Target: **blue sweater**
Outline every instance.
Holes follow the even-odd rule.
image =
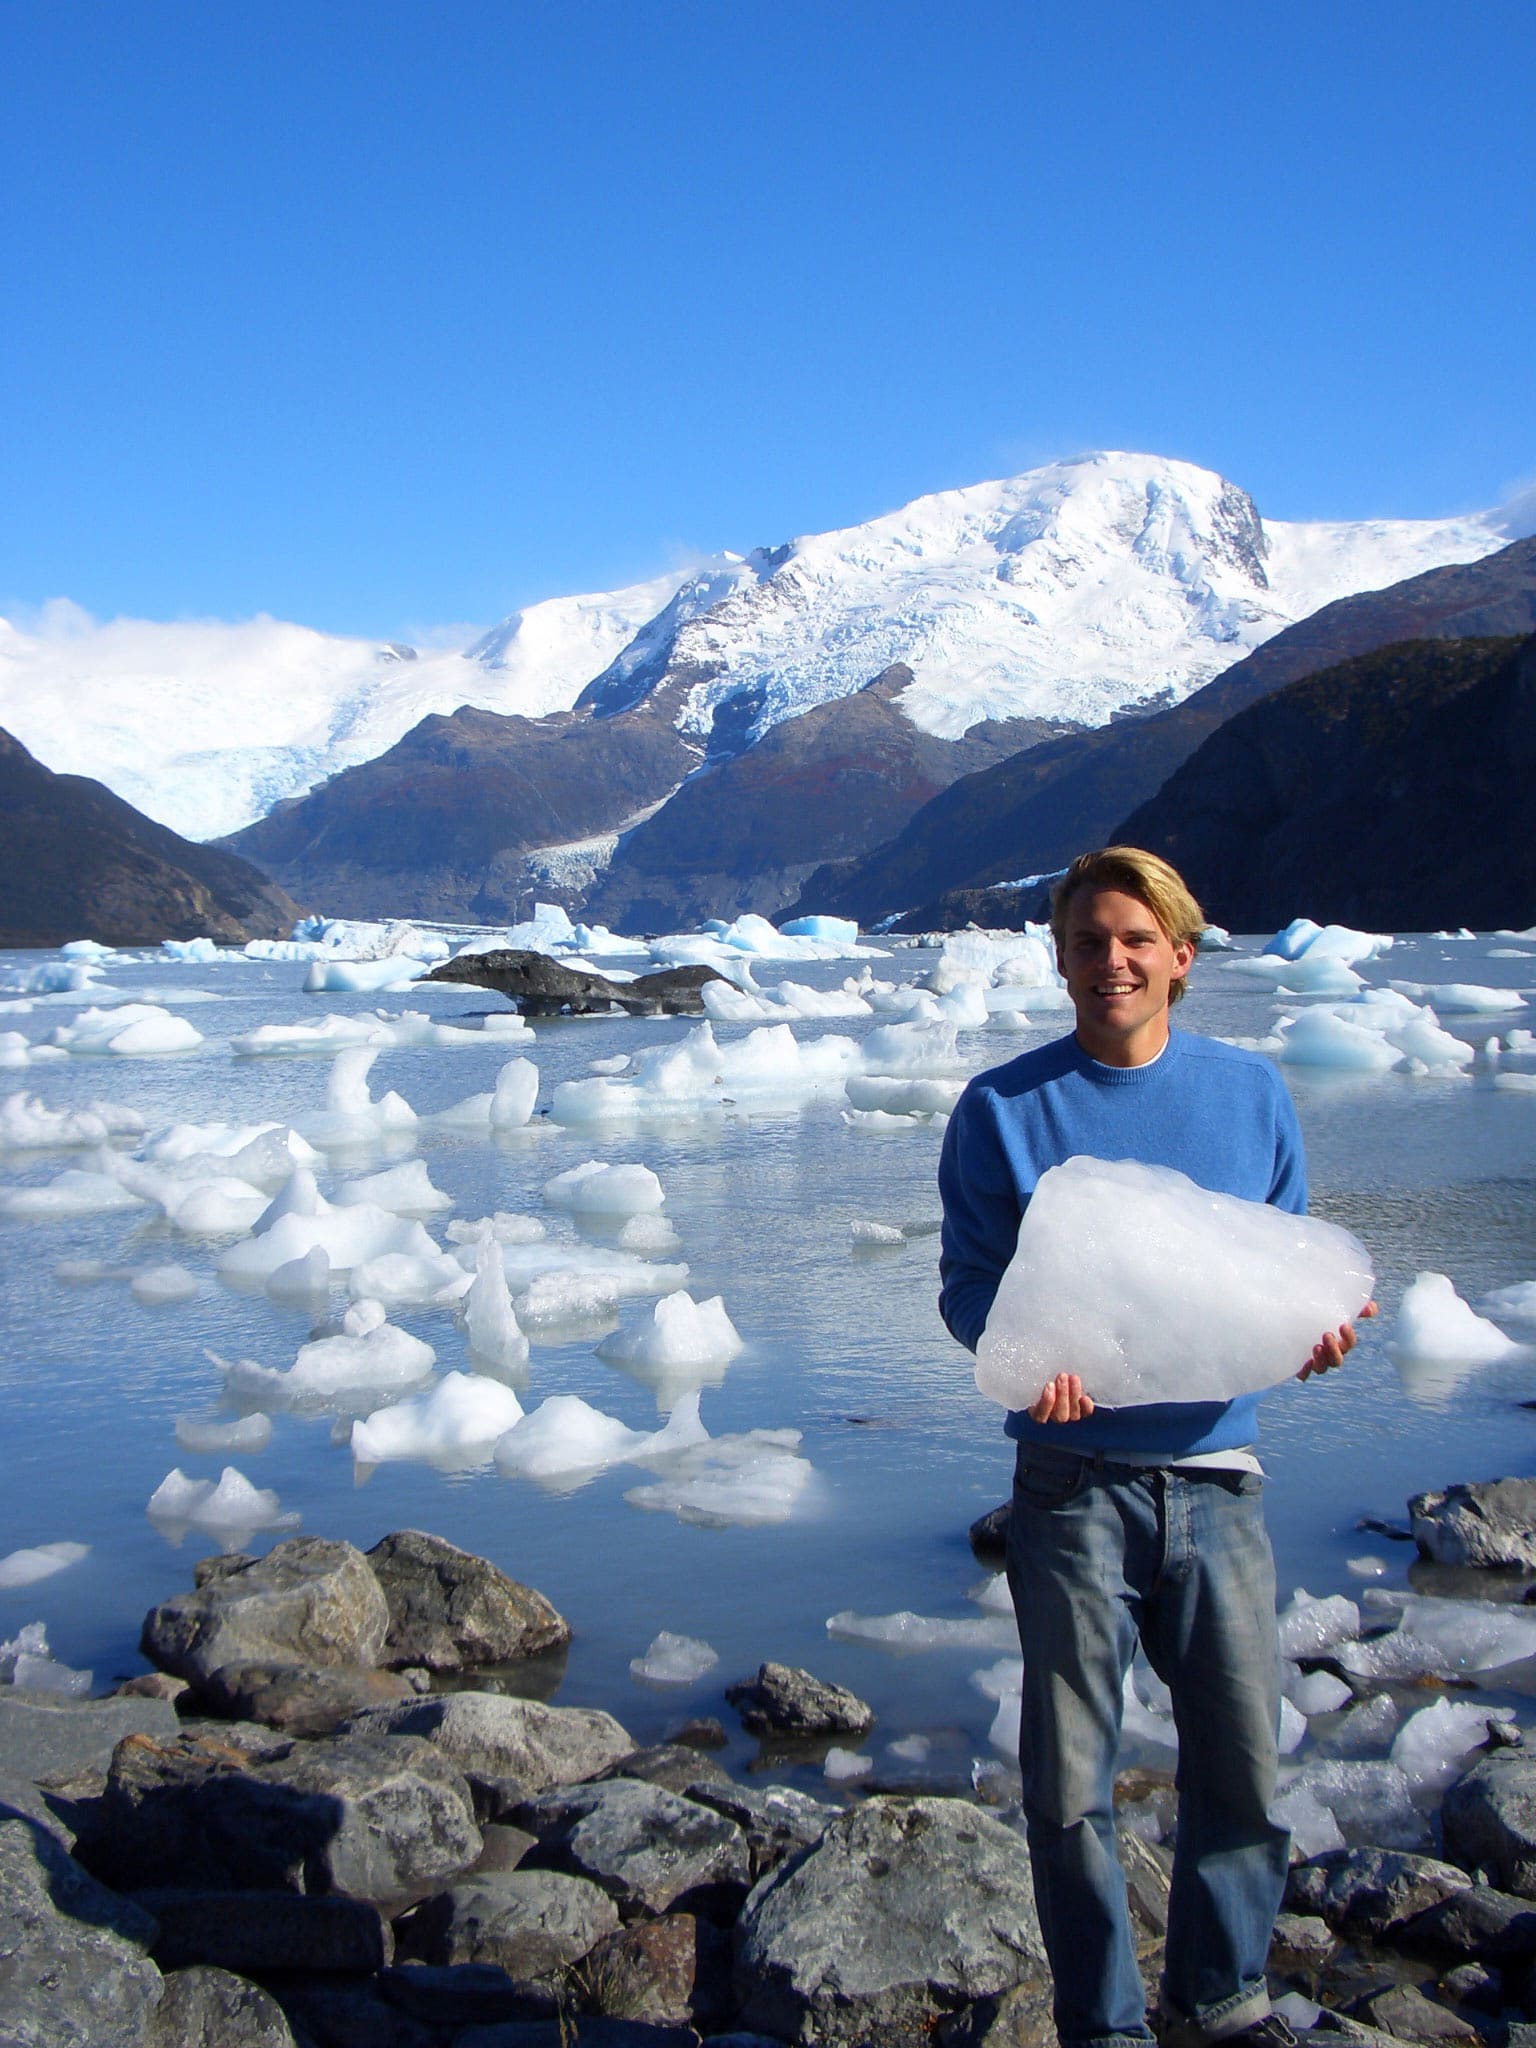
[[[1161,1057],[1141,1067],[1117,1068],[1095,1062],[1068,1036],[975,1077],[963,1093],[948,1125],[938,1174],[943,1210],[940,1311],[953,1336],[974,1352],[1015,1245],[1022,1213],[1042,1172],[1076,1154],[1174,1167],[1207,1188],[1302,1213],[1306,1206],[1305,1167],[1294,1109],[1279,1073],[1266,1059],[1196,1035],[1173,1031]],[[1164,1403],[1100,1410],[1076,1423],[1036,1425],[1021,1411],[1009,1412],[1007,1434],[1070,1448],[1174,1457],[1241,1447],[1255,1438],[1258,1395],[1226,1402]]]

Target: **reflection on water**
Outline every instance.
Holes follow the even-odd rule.
[[[767,1657],[806,1666],[868,1698],[880,1719],[873,1747],[922,1735],[945,1770],[984,1753],[994,1704],[969,1681],[987,1655],[957,1646],[904,1655],[824,1626],[834,1613],[975,1619],[967,1524],[1007,1494],[1011,1452],[936,1312],[937,1128],[849,1128],[835,1099],[767,1117],[728,1108],[681,1121],[561,1129],[544,1119],[490,1143],[426,1117],[492,1085],[508,1047],[484,1045],[382,1051],[369,1080],[419,1111],[414,1149],[460,1219],[533,1212],[571,1249],[603,1243],[540,1201],[547,1180],[590,1159],[644,1164],[660,1177],[695,1301],[719,1293],[745,1350],[693,1381],[710,1440],[792,1431],[815,1479],[793,1493],[788,1520],[722,1526],[632,1504],[660,1475],[618,1465],[550,1491],[481,1463],[451,1471],[403,1461],[356,1472],[336,1414],[277,1413],[265,1449],[197,1452],[177,1446],[178,1415],[234,1418],[208,1351],[283,1371],[316,1327],[315,1307],[235,1290],[213,1278],[214,1243],[180,1237],[146,1212],[0,1224],[7,1320],[0,1375],[7,1454],[0,1551],[64,1540],[91,1544],[90,1557],[35,1588],[0,1591],[0,1639],[41,1615],[56,1655],[107,1680],[138,1668],[137,1627],[149,1604],[189,1582],[191,1559],[216,1545],[196,1530],[174,1549],[144,1511],[173,1466],[207,1482],[231,1462],[313,1531],[369,1545],[394,1527],[430,1529],[540,1588],[573,1624],[565,1669],[505,1678],[612,1710],[644,1741],[688,1714],[721,1714],[739,1766],[752,1752],[722,1694]],[[1358,1533],[1362,1515],[1401,1524],[1408,1495],[1444,1483],[1534,1470],[1536,1353],[1461,1372],[1395,1365],[1388,1349],[1401,1293],[1418,1272],[1445,1272],[1465,1301],[1536,1280],[1536,1095],[1494,1088],[1484,1063],[1459,1080],[1287,1069],[1307,1141],[1315,1211],[1354,1230],[1373,1251],[1383,1312],[1343,1372],[1266,1399],[1262,1446],[1282,1589],[1349,1590],[1348,1562],[1368,1547],[1386,1558],[1385,1587],[1405,1588],[1412,1549]],[[103,1098],[139,1109],[150,1124],[314,1118],[325,1108],[326,1061],[230,1058],[227,1039],[258,1024],[372,1009],[377,998],[301,995],[302,968],[152,963],[110,972],[177,1001],[196,992],[205,1050],[170,1059],[69,1059],[0,1076],[62,1110]],[[680,1387],[595,1354],[605,1323],[534,1330],[524,1408],[555,1394],[577,1398],[636,1433],[654,1433]],[[540,1100],[599,1061],[685,1036],[686,1021],[614,1019],[536,1025]],[[1505,943],[1416,939],[1370,965],[1368,979],[1536,985],[1533,954]],[[1269,1033],[1276,999],[1215,957],[1201,960],[1180,1024],[1249,1040]],[[662,1630],[708,1642],[721,1662],[691,1686],[647,1687],[628,1668]],[[468,1366],[464,1336],[446,1308],[400,1306],[391,1319],[437,1349],[439,1375]],[[128,1273],[175,1260],[201,1283],[192,1300],[145,1305],[129,1293]],[[961,1034],[961,1053],[978,1070],[1062,1029],[1055,1017],[1021,1035],[995,1027]],[[411,1155],[395,1131],[331,1160],[322,1187]],[[41,1185],[78,1155],[5,1154],[0,1186]],[[482,993],[448,988],[387,1002],[460,1019],[486,1009]],[[1470,1044],[1532,1020],[1524,1012],[1444,1020]],[[58,1005],[0,1020],[36,1040],[72,1012]],[[791,978],[833,989],[850,968],[793,964]],[[854,1221],[902,1226],[900,1243],[855,1243]],[[795,1035],[859,1034],[881,1020],[838,1018]],[[616,1327],[638,1333],[654,1302],[621,1301]],[[924,957],[900,951],[878,971],[909,979]],[[60,1261],[100,1261],[62,1280]],[[722,1045],[747,1027],[717,1026]]]

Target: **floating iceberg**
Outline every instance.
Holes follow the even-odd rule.
[[[1414,1398],[1433,1404],[1444,1400],[1472,1371],[1484,1366],[1527,1354],[1528,1348],[1511,1339],[1492,1322],[1481,1317],[1456,1293],[1449,1276],[1428,1272],[1417,1275],[1403,1296],[1392,1338],[1387,1348],[1406,1391]]]
[[[154,1521],[198,1527],[220,1535],[247,1534],[260,1529],[297,1527],[300,1517],[295,1513],[281,1512],[276,1492],[255,1487],[233,1466],[225,1466],[219,1481],[192,1479],[174,1467],[150,1498],[146,1512]]]
[[[364,1465],[400,1460],[487,1461],[497,1440],[522,1420],[524,1411],[514,1392],[499,1381],[481,1375],[452,1372],[427,1394],[384,1407],[353,1423],[350,1440],[353,1458]]]
[[[587,1217],[617,1218],[658,1211],[664,1206],[664,1194],[660,1180],[651,1170],[636,1164],[616,1165],[590,1161],[557,1175],[545,1184],[542,1195],[547,1204]]]
[[[1095,1400],[1111,1405],[1228,1399],[1296,1375],[1323,1334],[1358,1314],[1374,1285],[1369,1256],[1354,1236],[1332,1224],[1204,1189],[1173,1169],[1078,1156],[1044,1173],[1036,1187],[978,1348],[977,1385],[984,1395],[1014,1409],[1029,1406],[1052,1376],[1069,1362]]]
[[[84,1559],[89,1553],[89,1546],[78,1542],[60,1541],[16,1550],[0,1559],[0,1590],[11,1590],[38,1582]]]
[[[662,1630],[653,1640],[643,1656],[630,1660],[630,1672],[637,1680],[654,1685],[681,1686],[692,1684],[719,1664],[719,1654],[706,1642]]]

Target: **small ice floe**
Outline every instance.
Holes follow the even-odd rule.
[[[868,1219],[852,1219],[849,1226],[851,1241],[856,1245],[874,1245],[891,1246],[904,1244],[906,1240],[904,1231],[898,1226],[889,1225]]]
[[[177,1417],[174,1434],[178,1448],[200,1456],[233,1452],[254,1453],[265,1448],[271,1440],[272,1424],[270,1416],[263,1412],[255,1412],[238,1418],[183,1416]]]
[[[1417,1850],[1429,1845],[1429,1828],[1413,1801],[1414,1785],[1404,1770],[1387,1759],[1313,1761],[1304,1765],[1293,1779],[1284,1785],[1273,1809],[1276,1817],[1294,1826],[1292,1812],[1304,1814],[1303,1841],[1318,1839],[1325,1831],[1301,1796],[1292,1802],[1292,1793],[1304,1794],[1330,1814],[1342,1843]]]
[[[463,1299],[464,1324],[472,1353],[490,1367],[505,1372],[522,1365],[528,1357],[528,1341],[516,1319],[499,1244],[488,1236],[475,1245],[475,1275]]]
[[[536,1104],[539,1085],[539,1069],[529,1060],[519,1057],[508,1062],[500,1071],[493,1091],[470,1096],[435,1114],[431,1121],[465,1131],[486,1132],[495,1135],[523,1128],[530,1122]]]
[[[389,959],[363,961],[315,960],[310,963],[303,985],[305,993],[337,992],[368,993],[403,990],[428,971],[428,962],[397,957]]]
[[[292,1366],[286,1369],[270,1368],[246,1359],[231,1365],[216,1359],[225,1373],[227,1390],[236,1399],[266,1408],[320,1409],[340,1397],[412,1388],[431,1376],[435,1360],[433,1347],[387,1321],[381,1304],[363,1300],[345,1312],[342,1331],[301,1345]]]
[[[116,1213],[144,1207],[147,1199],[129,1190],[114,1173],[83,1168],[68,1168],[44,1185],[19,1187],[0,1191],[0,1216],[25,1221],[51,1221]]]
[[[1295,1664],[1289,1664],[1284,1675],[1285,1697],[1306,1717],[1335,1712],[1347,1704],[1353,1696],[1349,1685],[1330,1672],[1321,1669],[1303,1674]]]
[[[584,1217],[614,1219],[659,1211],[665,1199],[660,1179],[651,1170],[637,1164],[607,1164],[593,1160],[560,1173],[545,1184],[542,1195],[546,1203]]]
[[[730,1024],[772,1022],[787,1018],[811,1018],[844,1017],[870,1014],[871,1004],[860,994],[846,988],[836,991],[821,991],[786,979],[771,991],[738,987],[724,980],[707,983],[700,993],[705,1013],[711,1020]]]
[[[497,1211],[492,1216],[469,1220],[457,1220],[446,1224],[445,1235],[451,1244],[474,1245],[486,1236],[503,1245],[524,1245],[539,1242],[547,1236],[547,1227],[541,1219],[520,1213]]]
[[[1488,1315],[1501,1321],[1510,1321],[1523,1324],[1536,1324],[1536,1280],[1513,1284],[1494,1291],[1483,1300],[1482,1306]]]
[[[49,1110],[39,1097],[19,1091],[0,1098],[0,1149],[46,1150],[101,1146],[115,1137],[142,1135],[146,1121],[137,1111],[102,1101],[80,1111]]]
[[[719,1654],[705,1641],[663,1630],[655,1636],[644,1655],[631,1660],[629,1667],[632,1677],[643,1683],[667,1687],[691,1685],[719,1664]]]
[[[279,1269],[323,1250],[332,1273],[345,1274],[371,1260],[396,1252],[430,1260],[440,1257],[440,1249],[418,1220],[403,1218],[369,1203],[337,1208],[325,1201],[304,1168],[298,1170],[254,1224],[252,1236],[219,1252],[215,1263],[221,1276],[237,1285],[264,1287]]]
[[[1360,1610],[1355,1602],[1342,1595],[1315,1597],[1298,1587],[1289,1605],[1277,1617],[1278,1640],[1282,1656],[1292,1660],[1315,1657],[1359,1636],[1361,1623]]]
[[[740,1353],[744,1344],[727,1315],[722,1297],[716,1296],[697,1302],[680,1289],[656,1302],[649,1318],[638,1325],[609,1335],[597,1347],[598,1357],[645,1380],[688,1381],[699,1385],[718,1368],[723,1369]]]
[[[146,1268],[134,1274],[130,1282],[130,1290],[136,1300],[146,1305],[166,1305],[194,1299],[201,1291],[200,1281],[186,1268],[174,1262]]]
[[[849,1609],[830,1615],[825,1624],[828,1634],[838,1640],[860,1642],[899,1652],[953,1649],[1018,1649],[1018,1629],[1011,1616],[991,1615],[960,1619],[924,1616],[907,1609],[880,1615],[863,1615]]]
[[[654,1213],[643,1213],[627,1218],[618,1235],[617,1244],[620,1249],[648,1259],[663,1259],[673,1257],[681,1248],[681,1240],[670,1219]]]
[[[66,1697],[82,1697],[90,1693],[93,1674],[88,1670],[73,1669],[55,1660],[49,1651],[44,1624],[39,1621],[24,1625],[15,1637],[0,1643],[0,1685],[7,1685],[19,1690]]]
[[[1460,983],[1425,984],[1394,980],[1387,986],[1415,1001],[1431,1001],[1440,1012],[1470,1015],[1494,1015],[1512,1012],[1526,1007],[1526,998],[1521,991]]]
[[[300,1515],[281,1511],[276,1492],[255,1487],[234,1466],[225,1466],[218,1481],[193,1479],[174,1467],[151,1496],[146,1512],[152,1520],[169,1528],[198,1528],[228,1539],[266,1529],[293,1528],[299,1525]]]
[[[1481,1317],[1455,1291],[1449,1276],[1428,1272],[1418,1274],[1403,1296],[1388,1350],[1407,1394],[1428,1403],[1442,1402],[1473,1370],[1526,1354],[1527,1348],[1509,1337],[1493,1323]]]
[[[555,1123],[570,1126],[624,1119],[676,1120],[697,1117],[731,1107],[743,1112],[788,1110],[840,1091],[845,1074],[858,1066],[860,1054],[856,1040],[831,1033],[801,1045],[788,1024],[761,1027],[720,1047],[707,1020],[693,1028],[682,1040],[670,1040],[635,1054],[628,1074],[614,1079],[599,1075],[556,1085],[549,1114]]]
[[[376,1045],[348,1047],[335,1057],[328,1082],[326,1109],[299,1121],[304,1135],[323,1150],[343,1149],[386,1133],[412,1130],[417,1122],[415,1111],[394,1091],[388,1091],[376,1100],[370,1095],[367,1076],[379,1053]]]
[[[389,1252],[363,1262],[352,1270],[347,1287],[355,1300],[376,1299],[391,1311],[404,1306],[446,1305],[461,1299],[473,1285],[473,1277],[447,1252],[430,1255]],[[277,1294],[278,1274],[268,1284],[268,1294]],[[328,1274],[329,1262],[319,1249],[308,1256],[325,1261]]]
[[[825,1754],[823,1767],[825,1777],[833,1783],[854,1781],[871,1775],[874,1770],[874,1758],[838,1745],[832,1745]]]
[[[9,1590],[36,1583],[83,1560],[89,1553],[89,1546],[78,1542],[60,1541],[16,1550],[0,1559],[0,1590]]]
[[[180,1053],[196,1049],[204,1043],[203,1037],[188,1020],[154,1004],[128,1003],[109,1009],[90,1008],[81,1013],[73,1024],[56,1026],[50,1043],[74,1056],[144,1057]]]
[[[480,1374],[448,1373],[429,1393],[379,1409],[352,1424],[350,1440],[353,1458],[361,1465],[408,1460],[458,1464],[488,1462],[496,1442],[523,1419],[523,1410],[515,1394],[500,1381]]]
[[[756,1430],[739,1435],[710,1438],[665,1458],[662,1475],[652,1483],[628,1490],[624,1497],[629,1504],[652,1511],[673,1513],[682,1522],[709,1527],[770,1525],[788,1521],[810,1492],[814,1470],[799,1450],[801,1436],[798,1430]]]
[[[1389,1567],[1386,1559],[1373,1554],[1363,1554],[1346,1560],[1346,1570],[1355,1577],[1366,1580],[1373,1580],[1385,1575]]]
[[[334,1202],[337,1207],[371,1204],[397,1215],[422,1217],[454,1207],[453,1198],[432,1184],[425,1162],[418,1159],[344,1183],[337,1191]]]
[[[1489,1711],[1486,1706],[1442,1699],[1408,1716],[1391,1744],[1390,1761],[1403,1770],[1416,1793],[1442,1794],[1461,1774],[1467,1755],[1487,1741]]]
[[[495,1452],[496,1469],[506,1478],[529,1478],[542,1483],[567,1487],[617,1463],[647,1463],[708,1441],[698,1410],[697,1392],[682,1399],[663,1428],[653,1432],[637,1431],[573,1395],[551,1395],[499,1440]]]
[[[1472,1601],[1370,1588],[1362,1595],[1366,1604],[1379,1618],[1399,1617],[1399,1634],[1405,1633],[1420,1643],[1431,1645],[1446,1666],[1458,1673],[1491,1671],[1536,1655],[1536,1611],[1509,1603]],[[1390,1636],[1359,1646],[1369,1651],[1386,1645],[1395,1638]]]

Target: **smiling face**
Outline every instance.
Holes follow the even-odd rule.
[[[1196,949],[1187,941],[1174,943],[1145,902],[1120,890],[1081,887],[1069,901],[1057,960],[1075,1007],[1077,1040],[1089,1056],[1107,1065],[1136,1066],[1155,1058],[1168,1039],[1169,990],[1188,973]]]

